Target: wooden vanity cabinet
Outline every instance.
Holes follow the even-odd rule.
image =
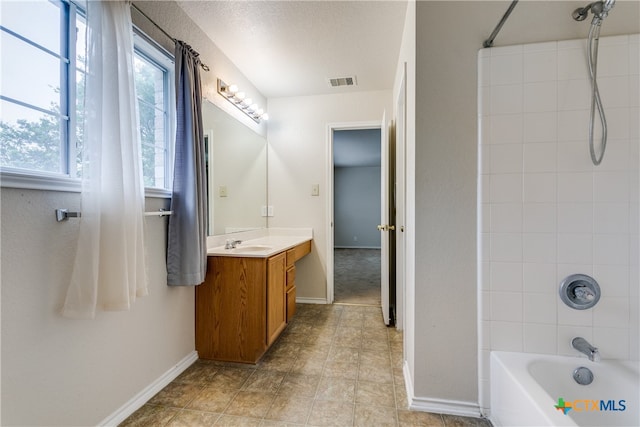
[[[204,283],[196,287],[195,298],[195,328],[196,348],[200,358],[245,363],[256,363],[284,329],[295,313],[295,262],[311,251],[311,241],[307,241],[291,249],[267,258],[215,256],[208,257],[207,273]]]
[[[268,276],[267,281],[267,311],[266,315],[267,325],[267,346],[271,345],[285,327],[287,322],[286,309],[286,278],[285,274],[286,260],[286,252],[268,258],[267,272]]]

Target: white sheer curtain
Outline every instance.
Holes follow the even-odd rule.
[[[85,125],[82,172],[82,212],[77,249],[72,276],[63,310],[64,315],[69,317],[94,318],[97,307],[107,310],[128,310],[136,297],[146,295],[147,291],[143,237],[144,193],[134,78],[133,34],[129,2],[111,1],[89,1],[87,13],[87,70],[85,108]]]

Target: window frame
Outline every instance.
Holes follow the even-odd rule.
[[[61,72],[60,91],[61,117],[66,117],[66,125],[62,126],[61,147],[61,162],[65,172],[55,173],[4,166],[0,166],[0,188],[11,188],[71,192],[82,192],[82,179],[76,177],[76,115],[75,111],[76,91],[76,44],[75,35],[76,27],[75,23],[78,15],[85,16],[84,9],[74,1],[57,0],[66,11],[60,13],[61,31],[65,38],[62,43],[60,56],[70,58],[67,62],[61,59]],[[165,187],[145,187],[145,197],[170,198],[173,175],[173,160],[175,141],[176,114],[175,97],[175,75],[173,55],[136,26],[132,25],[134,37],[134,52],[138,53],[167,72],[164,84],[166,118],[165,125],[166,150],[165,163]],[[24,39],[28,43],[30,39]]]

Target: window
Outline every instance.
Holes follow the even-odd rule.
[[[168,143],[172,138],[174,125],[172,113],[175,103],[173,97],[174,74],[172,61],[160,50],[147,40],[145,36],[136,31],[134,39],[135,43],[135,82],[139,111],[144,181],[146,187],[161,188],[170,188],[169,175],[171,154],[169,149],[174,145]]]
[[[85,51],[86,22],[83,9],[73,2],[53,0],[39,0],[27,2],[0,2],[0,43],[2,54],[0,65],[0,169],[2,173],[2,185],[29,188],[79,190],[80,186],[84,111]],[[135,46],[135,78],[140,120],[144,181],[147,188],[169,189],[170,185],[170,164],[174,125],[173,76],[172,59],[136,29],[134,40]]]

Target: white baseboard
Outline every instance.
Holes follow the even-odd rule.
[[[297,297],[296,299],[296,303],[313,304],[328,304],[327,300],[323,298],[309,298]]]
[[[122,422],[128,417],[140,408],[156,394],[194,363],[198,358],[198,353],[193,351],[162,375],[118,409],[97,425],[102,426],[116,426]]]
[[[415,396],[410,374],[406,360],[403,366],[403,373],[406,387],[406,391],[410,410],[443,414],[471,417],[477,418],[481,417],[481,412],[478,403],[472,402],[433,398]]]

